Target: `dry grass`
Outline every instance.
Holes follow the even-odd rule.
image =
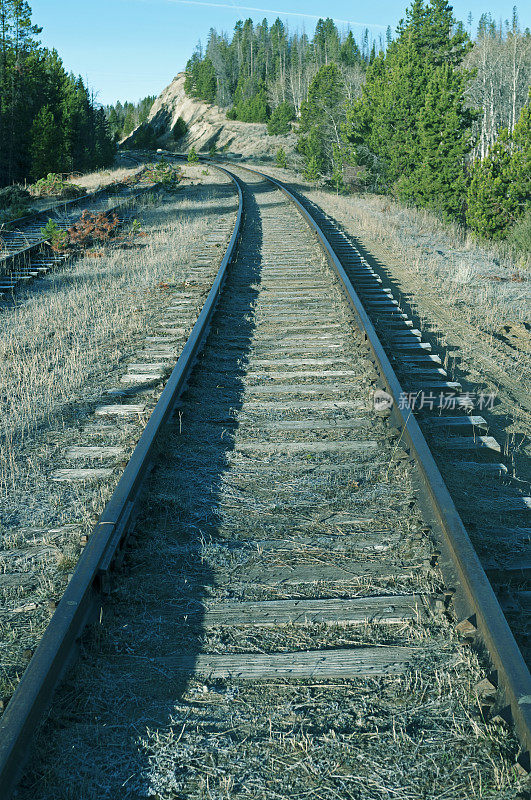
[[[405,261],[409,270],[415,273],[419,281],[419,294],[422,290],[420,282],[424,281],[440,294],[446,304],[466,313],[469,322],[477,327],[490,332],[498,330],[507,321],[514,323],[528,320],[531,300],[530,258],[523,255],[516,257],[510,247],[502,243],[482,244],[461,227],[444,222],[430,211],[406,207],[385,196],[369,195],[337,195],[304,182],[302,178],[289,171],[267,167],[264,171],[284,181],[291,181],[311,199],[339,221],[348,232],[364,241],[379,243]]]
[[[3,496],[15,487],[20,477],[20,464],[16,455],[38,428],[55,420],[67,406],[81,396],[88,383],[95,383],[118,366],[127,343],[145,329],[152,307],[153,293],[160,293],[156,285],[172,277],[174,263],[185,259],[189,243],[203,234],[207,228],[206,219],[190,219],[184,215],[171,225],[151,231],[147,246],[132,255],[131,251],[116,251],[101,258],[83,258],[65,272],[57,273],[28,293],[24,300],[0,319],[0,357],[4,366],[0,378],[0,466],[1,470],[0,491]],[[148,224],[156,219],[156,211],[144,215]]]
[[[144,494],[133,547],[100,620],[87,635],[81,658],[58,697],[20,794],[22,800],[94,799],[221,800],[225,798],[347,800],[514,800],[517,782],[510,765],[516,745],[508,730],[483,724],[471,686],[484,674],[474,657],[461,648],[446,618],[419,619],[394,627],[369,622],[357,628],[309,624],[263,629],[245,625],[223,628],[191,623],[174,614],[174,604],[195,608],[227,598],[234,600],[314,596],[389,594],[410,590],[436,591],[441,576],[421,566],[431,552],[414,499],[409,465],[399,464],[382,478],[381,462],[390,459],[391,444],[354,463],[336,454],[328,456],[326,471],[308,475],[304,465],[285,454],[271,459],[242,455],[255,434],[267,440],[267,423],[280,416],[278,408],[261,412],[246,406],[245,377],[235,378],[229,367],[220,379],[218,341],[207,346],[176,417],[169,423]],[[414,666],[406,675],[344,680],[217,680],[177,674],[170,660],[178,653],[227,652],[263,653],[398,642],[415,649]],[[395,553],[373,553],[375,565],[388,558],[393,567],[389,579],[370,573],[346,583],[318,581],[318,565],[333,565],[355,550],[368,532],[380,533],[387,527],[398,535]],[[223,317],[257,307],[249,322],[260,316],[259,299],[255,298],[252,242],[243,238],[213,329],[225,331]],[[318,537],[330,533],[326,521],[342,510],[368,517],[359,532],[339,527],[340,551],[318,546]],[[249,212],[245,222],[256,236],[261,229],[260,263],[272,263],[276,238],[268,239],[266,201],[262,198],[261,222]],[[302,533],[316,546],[303,553],[294,540],[284,553],[265,546],[267,541]],[[314,580],[298,585],[285,582],[287,565],[314,563]],[[251,368],[274,329],[256,325],[247,354]],[[358,351],[355,337],[341,335],[342,351],[366,373],[370,365]],[[305,253],[305,241],[294,235],[291,247],[306,263],[317,256]],[[401,586],[401,564],[413,567],[417,586]],[[360,381],[349,393],[365,408],[366,390]],[[282,578],[267,585],[264,572],[282,564]],[[371,435],[385,437],[385,424],[376,418]],[[295,407],[284,411],[290,420],[299,416]],[[338,296],[330,281],[324,296]]]
[[[143,167],[142,166],[132,168],[120,167],[102,171],[80,175],[73,175],[68,178],[68,181],[76,185],[84,188],[87,192],[91,192],[106,186],[111,183],[123,181],[137,174]]]
[[[320,192],[311,192],[312,198],[342,220],[349,218],[350,229],[357,232],[362,239],[366,235],[396,250],[407,258],[409,267],[418,277],[429,281],[433,289],[442,293],[447,304],[455,306],[465,304],[470,315],[470,322],[486,331],[495,331],[506,321],[525,321],[529,316],[530,291],[531,281],[525,268],[531,265],[523,259],[517,264],[508,250],[499,245],[483,246],[457,226],[446,224],[429,212],[405,207],[379,196],[338,197]]]
[[[128,361],[137,361],[146,335],[154,332],[164,310],[183,291],[197,294],[197,306],[216,271],[218,252],[201,278],[190,270],[196,258],[189,252],[211,232],[232,228],[237,202],[234,194],[225,195],[226,180],[213,175],[205,179],[195,167],[187,168],[188,180],[203,178],[206,183],[173,195],[147,196],[137,215],[147,236],[135,238],[138,246],[117,250],[99,248],[16,296],[16,306],[4,305],[0,311],[0,545],[0,698],[10,697],[27,662],[24,652],[34,650],[49,620],[48,600],[58,600],[80,554],[80,534],[89,532],[116,485],[121,469],[118,463],[110,477],[94,482],[58,483],[49,479],[54,469],[77,464],[65,462],[65,448],[76,444],[119,445],[127,459],[143,429],[146,419],[139,417],[117,423],[98,421],[93,416],[95,406],[109,401],[108,389],[123,388],[120,379]],[[159,386],[134,390],[133,402],[146,404],[146,418],[163,388]],[[110,466],[97,461],[89,466]]]
[[[201,212],[197,213],[197,197],[188,199],[184,196],[172,199],[160,207],[145,207],[141,215],[143,227],[149,236],[139,240],[139,248],[91,254],[34,285],[28,292],[17,296],[17,304],[11,308],[4,308],[0,316],[0,359],[3,365],[0,375],[0,498],[10,507],[8,500],[24,484],[28,489],[39,470],[38,455],[35,451],[42,433],[76,423],[76,403],[83,409],[101,395],[101,388],[135,342],[144,334],[152,316],[166,301],[167,288],[158,284],[174,283],[185,276],[190,246],[203,237],[213,220],[209,210],[220,202],[207,190],[203,190]],[[4,507],[0,512],[0,520],[7,525],[15,512]]]

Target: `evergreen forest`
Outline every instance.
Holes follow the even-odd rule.
[[[43,47],[38,40],[41,29],[32,20],[31,8],[25,0],[0,0],[0,186],[28,180],[36,180],[51,172],[87,171],[110,165],[113,161],[115,149],[104,110],[96,101],[82,79],[66,71],[57,52]]]
[[[407,203],[431,209],[446,219],[464,223],[481,235],[496,239],[503,238],[517,222],[530,215],[531,138],[529,94],[531,71],[531,33],[520,28],[516,7],[510,20],[498,21],[483,13],[473,34],[470,18],[467,26],[456,20],[447,0],[413,0],[394,34],[388,27],[386,36],[372,41],[366,29],[358,42],[351,31],[341,32],[331,19],[319,19],[313,37],[289,31],[279,18],[270,27],[265,19],[257,25],[250,19],[238,22],[231,37],[211,29],[204,51],[200,44],[186,65],[185,88],[189,96],[225,107],[228,119],[266,123],[270,134],[280,135],[295,131],[306,177],[311,180],[328,179],[339,192],[350,189],[386,192]]]
[[[128,101],[124,103],[118,102],[113,105],[106,106],[105,111],[111,135],[115,141],[119,141],[127,136],[138,126],[147,121],[150,110],[157,96],[153,95],[146,97],[135,103]]]

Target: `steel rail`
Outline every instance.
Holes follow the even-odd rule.
[[[214,312],[239,238],[243,211],[243,194],[237,178],[221,167],[217,167],[229,177],[236,187],[238,195],[238,213],[230,241],[204,305],[175,366],[128,463],[81,556],[71,579],[36,650],[0,720],[0,798],[7,800],[14,790],[27,756],[31,741],[37,727],[50,704],[52,695],[67,666],[75,655],[76,645],[87,622],[93,618],[114,559],[125,542],[135,516],[135,506],[143,482],[149,471],[152,454],[159,431],[171,415],[185,385],[196,357],[202,346]]]
[[[373,324],[340,261],[317,222],[296,196],[280,181],[257,170],[238,165],[238,169],[246,170],[272,183],[291,201],[314,233],[339,281],[357,323],[372,354],[372,358],[387,392],[393,397],[393,418],[401,432],[401,439],[418,468],[434,515],[444,536],[443,545],[451,559],[451,563],[458,582],[457,591],[462,593],[459,610],[470,631],[474,631],[487,649],[510,712],[510,717],[522,747],[518,762],[528,771],[531,745],[531,675],[485,572],[414,414],[409,406],[402,408],[399,399],[405,395],[392,365],[380,341]]]

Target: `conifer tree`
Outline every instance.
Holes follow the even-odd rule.
[[[401,175],[395,185],[395,191],[401,197],[422,206],[434,209],[448,219],[457,219],[464,221],[465,203],[467,184],[465,169],[465,161],[471,146],[470,131],[473,115],[463,104],[463,85],[467,77],[465,73],[455,70],[447,63],[436,68],[428,82],[424,107],[419,114],[418,125],[418,142],[419,164],[409,175]]]
[[[466,216],[467,223],[473,230],[483,236],[494,239],[501,239],[505,237],[510,227],[531,208],[531,105],[529,101],[523,108],[512,135],[503,128],[485,158],[475,162],[467,197],[468,205]]]
[[[291,129],[291,121],[295,119],[295,110],[291,104],[287,102],[284,102],[277,106],[272,113],[270,118],[267,123],[268,127],[268,133],[271,135],[280,135],[289,133]]]
[[[383,171],[379,179],[401,198],[438,208],[447,214],[460,213],[463,204],[455,195],[464,192],[461,176],[469,142],[470,113],[465,107],[463,96],[468,73],[458,72],[458,68],[470,45],[462,26],[456,24],[447,0],[413,0],[397,30],[397,38],[389,43],[386,53],[380,53],[368,67],[362,100],[348,110],[345,134],[361,158],[358,164],[377,163]],[[438,183],[430,188],[432,177],[437,177]],[[442,196],[447,190],[452,196],[445,200]],[[457,181],[455,191],[451,187],[453,177]],[[454,147],[451,137],[458,137]],[[458,161],[451,165],[454,156]]]
[[[60,131],[49,107],[44,105],[39,111],[31,129],[31,176],[35,181],[50,172],[60,172],[62,165],[62,139]]]
[[[342,144],[341,129],[344,119],[344,89],[342,77],[336,64],[329,64],[320,68],[310,85],[307,100],[302,104],[299,130],[300,134],[297,147],[298,151],[303,155],[307,164],[312,163],[312,169],[324,174],[332,170],[334,162],[334,147],[341,149]]]
[[[24,0],[0,0],[0,185],[55,171],[81,170],[111,164],[114,154],[111,136],[81,79],[67,74],[57,52],[43,48],[37,40],[42,29],[32,23],[30,5]]]

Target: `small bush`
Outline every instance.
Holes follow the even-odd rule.
[[[319,163],[315,156],[311,156],[306,165],[304,173],[304,177],[311,182],[316,182],[321,178],[321,173]]]
[[[276,154],[276,163],[280,168],[287,169],[288,167],[287,159],[286,154],[283,148],[279,148]]]
[[[143,175],[142,180],[148,183],[153,183],[169,191],[175,190],[183,177],[183,173],[163,159],[158,162],[148,165]]]
[[[50,244],[54,251],[83,251],[92,245],[105,243],[114,236],[120,223],[116,214],[108,215],[104,213],[95,213],[84,210],[79,221],[65,231],[60,228],[54,220],[49,219],[47,225],[41,229],[41,234]]]
[[[227,119],[231,120],[235,120],[238,118],[238,114],[237,110],[233,107],[226,112]]]
[[[82,250],[95,244],[105,243],[114,235],[120,223],[116,214],[95,213],[84,210],[80,220],[68,229],[68,247],[72,249]]]
[[[7,222],[28,213],[29,209],[29,203],[31,196],[27,190],[17,184],[0,189],[0,222]]]
[[[62,229],[51,219],[49,219],[46,225],[40,229],[41,236],[47,241],[49,242],[53,250],[58,251],[65,249],[68,246],[69,240],[68,232]]]
[[[529,208],[522,218],[517,221],[508,232],[507,242],[516,249],[526,254],[531,253],[531,208]]]
[[[85,190],[74,184],[64,180],[63,176],[59,173],[49,173],[46,177],[39,180],[30,186],[30,191],[33,196],[41,197],[46,196],[52,196],[66,198],[73,198],[85,194]]]
[[[184,137],[188,131],[188,127],[186,123],[182,117],[179,117],[176,122],[173,128],[172,132],[173,140],[177,141]]]
[[[188,153],[187,160],[190,163],[194,163],[198,162],[199,158],[197,153],[194,147],[192,146]]]

